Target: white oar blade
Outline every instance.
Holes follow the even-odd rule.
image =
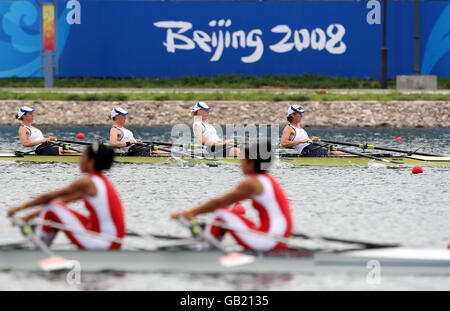
[[[220,262],[223,266],[228,267],[232,267],[244,265],[252,263],[257,259],[253,256],[240,253],[231,253],[227,255],[220,258]]]
[[[39,263],[41,269],[45,271],[56,271],[72,269],[73,267],[73,263],[72,261],[59,256],[53,256],[46,259],[41,260]]]

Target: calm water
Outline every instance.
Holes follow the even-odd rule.
[[[294,221],[295,231],[380,242],[396,242],[413,247],[433,247],[444,248],[450,241],[450,167],[424,167],[424,174],[413,175],[410,168],[388,168],[377,163],[367,168],[351,167],[342,168],[274,166],[272,172],[281,183],[290,200]],[[66,285],[64,275],[52,274],[0,273],[0,289],[25,290],[90,290],[94,289],[111,290],[336,290],[362,289],[367,290],[414,290],[421,289],[450,290],[450,277],[383,276],[379,285],[368,285],[364,276],[348,274],[253,275],[125,274],[83,274],[81,286]],[[199,165],[187,166],[177,163],[156,165],[118,164],[108,174],[119,191],[125,206],[128,227],[141,231],[180,234],[186,233],[167,216],[175,210],[192,206],[233,188],[242,176],[238,166],[207,167]],[[0,161],[0,214],[5,215],[7,208],[48,190],[64,186],[81,175],[76,164],[39,164],[4,162]],[[422,151],[450,154],[450,129],[309,129],[310,134],[333,140],[369,143],[407,149],[420,146]],[[74,139],[77,132],[84,132],[88,140],[108,137],[108,128],[43,128],[45,135],[53,134],[61,139]],[[0,127],[0,154],[22,149],[17,142],[17,127]],[[135,136],[150,140],[170,140],[170,128],[135,128]],[[0,243],[22,239],[16,229],[10,227],[6,217],[0,217]],[[403,143],[394,141],[397,136],[403,137]],[[65,238],[60,236],[57,243],[65,243]],[[248,210],[251,218],[255,214]]]

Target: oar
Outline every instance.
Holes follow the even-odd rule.
[[[373,156],[358,152],[356,152],[345,149],[339,148],[334,146],[330,149],[333,151],[342,151],[342,152],[368,158],[385,163],[402,164],[404,163],[396,161],[384,159]],[[325,147],[325,146],[326,145],[315,142],[312,142],[312,144]]]
[[[125,240],[125,238],[119,238],[115,236],[97,232],[89,230],[72,227],[59,223],[52,221],[44,220],[40,219],[36,219],[32,222],[35,224],[38,224],[60,230],[77,234],[85,235],[90,236],[97,239],[128,246],[138,250],[148,250],[148,248],[144,248],[139,245],[135,245]],[[174,241],[169,244],[165,245],[166,247],[183,246],[188,244],[185,242],[189,242],[193,239],[185,238],[178,239],[173,239]],[[135,235],[148,241],[154,242],[155,238],[148,235],[143,234],[139,234],[135,232]]]
[[[222,222],[214,221],[212,222],[203,222],[204,225],[209,225],[218,227],[239,233],[250,234],[252,234],[264,237],[270,240],[273,240],[280,243],[284,244],[284,245],[297,247],[299,246],[293,243],[291,238],[284,237],[279,235],[263,232],[256,230],[248,228],[244,229],[237,228],[232,226],[230,226]]]
[[[331,237],[321,236],[313,236],[298,232],[291,235],[294,237],[306,239],[314,239],[327,241],[332,242],[337,242],[345,244],[356,244],[364,246],[366,248],[378,248],[397,247],[401,245],[397,244],[382,244],[364,241],[356,240],[343,239]]]
[[[237,252],[230,252],[223,248],[223,246],[215,239],[208,236],[204,233],[202,229],[198,229],[196,233],[199,238],[209,243],[222,252],[227,255],[222,257],[218,260],[223,266],[228,267],[232,267],[239,266],[252,263],[257,260],[255,256],[254,256]],[[194,225],[198,225],[194,222],[190,221],[181,216],[176,218],[180,224],[184,226],[189,229]]]
[[[190,154],[183,152],[165,148],[157,146],[155,146],[154,150],[160,150],[168,152],[172,154],[177,154],[184,157],[194,158],[196,159],[210,161],[215,161],[213,162],[219,161],[219,160],[211,158],[208,158],[204,156],[194,155],[196,154]]]
[[[357,143],[351,143],[335,141],[320,139],[320,141],[327,143],[334,144],[350,146],[357,147],[363,149],[371,149],[387,151],[403,153],[410,155],[414,154],[426,156],[443,156],[441,155],[432,154],[417,152],[418,149],[414,151],[410,151],[398,149],[382,147],[375,146],[367,144],[367,143],[363,144]]]
[[[71,140],[57,140],[57,141],[65,143],[77,144],[82,145],[91,145],[94,143],[88,142],[73,141]]]
[[[152,145],[171,146],[176,147],[180,147],[186,149],[202,149],[203,147],[202,145],[190,144],[177,144],[165,142],[146,141],[143,141],[144,144]]]
[[[288,238],[281,236],[273,234],[262,232],[257,230],[249,229],[240,229],[233,227],[221,222],[213,221],[215,222],[206,222],[203,224],[207,224],[225,229],[241,233],[248,233],[257,235],[262,236],[286,245],[291,246],[298,247],[298,245],[292,242],[292,238]],[[320,236],[315,236],[307,235],[303,233],[293,233],[292,237],[307,239],[316,240],[322,240],[330,242],[339,242],[345,244],[355,244],[364,246],[366,248],[377,248],[394,247],[398,247],[398,244],[381,244],[363,241],[343,239],[330,237]]]
[[[59,143],[56,143],[49,141],[49,144],[45,146],[38,147],[35,149],[27,152],[15,151],[15,155],[20,156],[22,156],[27,155],[40,150],[44,150],[51,147],[55,146],[59,146]]]
[[[43,241],[34,234],[32,229],[30,225],[24,222],[18,217],[14,215],[13,220],[13,224],[19,226],[23,235],[25,236],[49,258],[40,260],[39,264],[41,268],[45,271],[54,271],[72,269],[74,266],[74,261],[65,258],[57,255],[52,251],[49,248]]]
[[[186,237],[176,236],[166,235],[150,233],[140,233],[136,231],[129,229],[128,229],[126,233],[127,236],[132,237],[149,237],[157,239],[176,240],[181,240],[186,239]]]

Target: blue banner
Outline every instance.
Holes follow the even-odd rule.
[[[281,2],[179,2],[84,0],[57,0],[57,44],[59,68],[58,77],[173,77],[191,75],[233,74],[254,75],[284,75],[309,73],[322,75],[367,78],[380,78],[380,52],[382,41],[382,9],[379,1]],[[41,77],[39,6],[36,1],[0,1],[0,77]],[[450,2],[440,1],[420,2],[420,57],[422,74],[436,74],[441,77],[450,77]],[[388,76],[392,78],[400,74],[412,74],[414,69],[414,2],[389,2],[387,9]]]

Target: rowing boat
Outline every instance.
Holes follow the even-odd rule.
[[[366,166],[377,161],[365,157],[355,156],[340,156],[318,157],[306,157],[290,155],[282,155],[277,159],[281,162],[297,166]],[[172,162],[176,159],[194,163],[219,164],[236,164],[241,160],[237,158],[213,158],[191,157],[177,157],[177,158],[165,156],[124,156],[115,156],[115,162],[126,163],[167,163]],[[385,163],[385,165],[394,166],[403,164],[411,166],[415,165],[428,166],[450,166],[450,157],[425,156],[415,155],[409,156],[378,156],[378,158],[395,162]],[[80,156],[64,155],[57,156],[49,155],[25,155],[21,156],[13,154],[0,154],[0,160],[7,161],[32,162],[64,162],[69,163],[78,162]]]
[[[358,272],[366,274],[377,269],[380,273],[416,275],[450,275],[450,250],[442,249],[427,249],[399,247],[388,248],[353,250],[337,252],[300,250],[291,250],[273,251],[255,254],[257,258],[255,262],[245,265],[226,267],[220,264],[220,258],[224,256],[219,250],[201,251],[183,248],[148,250],[97,251],[75,250],[54,250],[57,255],[72,260],[78,261],[82,272],[101,272],[108,271],[131,272],[211,273],[290,273],[333,272]],[[27,248],[21,245],[0,246],[0,271],[40,271],[39,261],[45,259],[46,255],[40,251]]]

